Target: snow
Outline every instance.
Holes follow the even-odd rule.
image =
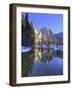
[[[48,46],[44,45],[40,46],[36,45],[35,48],[45,48],[46,49],[51,48],[55,50],[59,50],[62,51],[63,50],[63,46],[58,46],[52,45]]]
[[[40,46],[35,46],[35,48],[45,48],[46,49],[51,48],[55,50],[59,50],[62,51],[63,50],[63,46],[57,46],[57,47],[52,45],[48,46],[44,45]],[[23,47],[22,45],[21,50],[21,52],[25,53],[31,51],[33,49],[30,47]]]
[[[44,49],[50,48],[48,46],[44,45],[40,46],[36,45],[35,48],[46,48]]]
[[[63,50],[63,46],[59,45],[61,46],[57,46],[53,45],[55,46],[51,45],[50,44],[50,48],[53,48],[54,50],[58,50],[62,51]]]
[[[33,49],[29,47],[21,47],[21,52],[25,53],[31,51]]]

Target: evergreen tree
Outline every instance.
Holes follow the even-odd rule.
[[[30,23],[29,19],[28,14],[27,12],[23,18],[24,23],[22,25],[22,46],[30,47],[29,46],[31,47],[34,46],[34,28],[33,30],[32,20]]]

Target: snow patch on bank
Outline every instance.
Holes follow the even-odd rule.
[[[33,49],[29,47],[21,47],[21,52],[25,53],[31,51]]]

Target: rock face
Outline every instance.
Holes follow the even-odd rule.
[[[42,42],[45,44],[49,44],[47,45],[51,44],[55,44],[56,43],[56,39],[53,32],[49,29],[45,28],[42,28],[41,30],[42,38]]]
[[[22,29],[22,36],[21,34],[22,38],[22,46],[26,47],[30,47],[34,46],[34,30],[32,24],[32,22],[30,22],[28,17],[28,13],[25,13],[22,17],[22,21],[21,19],[22,23],[21,29],[22,27],[21,31]]]
[[[29,20],[28,13],[24,13],[26,14],[22,15],[21,23],[23,24],[21,24],[22,36],[21,34],[22,38],[21,36],[22,40],[22,46],[25,47],[34,47],[36,45],[55,45],[53,44],[61,45],[59,44],[63,45],[63,32],[56,34],[53,33],[51,29],[46,28],[42,28],[39,30],[35,29],[33,26],[32,21]]]
[[[35,46],[39,46],[41,42],[41,33],[39,29],[34,28],[35,40]]]
[[[63,45],[63,32],[61,32],[56,34],[55,35],[56,39],[57,39],[59,44]]]
[[[55,35],[55,36],[58,40],[62,40],[63,38],[63,32],[61,32],[56,34]]]

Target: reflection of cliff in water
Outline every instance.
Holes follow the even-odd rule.
[[[53,57],[57,57],[62,59],[60,60],[63,60],[63,51],[56,51],[53,49],[44,49],[34,48],[34,49],[26,53],[22,53],[22,77],[26,77],[30,75],[28,74],[31,73],[33,64],[37,62],[40,62],[47,63],[52,61]]]
[[[47,50],[42,50],[42,54],[41,59],[42,62],[49,62],[51,59],[52,61],[52,59],[54,55],[55,54],[53,49],[45,49]]]
[[[56,50],[56,51],[53,49],[43,49],[35,48],[35,61],[40,61],[45,62],[49,61],[47,62],[51,61],[54,56],[58,57],[62,59],[63,57],[63,51]]]

